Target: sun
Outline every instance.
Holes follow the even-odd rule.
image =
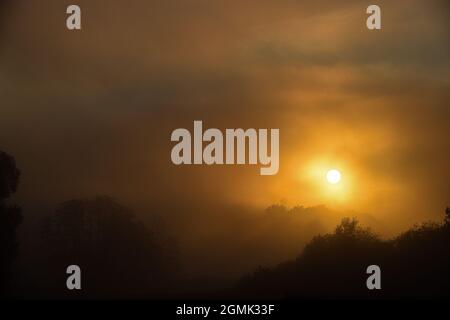
[[[341,180],[341,176],[342,178],[341,172],[335,169],[330,169],[332,170],[328,170],[326,174],[326,179],[328,183],[333,184],[338,184]]]

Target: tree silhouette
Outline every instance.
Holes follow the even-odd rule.
[[[260,268],[252,274],[243,277],[231,295],[248,298],[380,298],[448,298],[450,294],[450,276],[448,272],[450,268],[450,227],[447,207],[445,221],[441,223],[428,222],[413,228],[390,240],[382,240],[368,229],[360,227],[357,220],[345,218],[336,228],[334,233],[316,236],[304,249],[297,259],[283,263],[273,268]],[[366,268],[373,264],[381,266],[383,289],[379,290],[368,290],[366,286]]]
[[[59,296],[67,291],[65,287],[66,267],[73,264],[79,265],[83,273],[84,292],[91,297],[129,297],[147,294],[166,283],[167,277],[177,266],[176,261],[176,251],[171,245],[158,239],[155,232],[151,231],[134,217],[131,211],[108,197],[98,197],[94,199],[66,201],[62,204],[51,217],[44,222],[42,233],[46,249],[44,253],[48,264],[46,272],[50,272],[56,275],[52,290]]]
[[[17,251],[16,230],[22,219],[20,208],[16,206],[11,206],[7,204],[7,200],[12,194],[16,192],[18,185],[20,173],[16,166],[14,158],[4,152],[0,151],[0,293],[2,296],[8,294],[9,281],[11,269],[11,263],[16,255]]]
[[[445,214],[445,221],[446,223],[450,223],[450,207],[446,207]]]

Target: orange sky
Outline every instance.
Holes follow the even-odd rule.
[[[450,198],[449,88],[450,52],[447,2],[443,1],[377,1],[382,9],[382,31],[370,32],[365,27],[367,1],[205,1],[78,1],[83,13],[82,32],[65,31],[65,1],[12,1],[4,18],[0,52],[0,78],[2,101],[0,109],[0,147],[15,156],[23,173],[18,197],[22,202],[54,204],[67,199],[108,193],[129,204],[162,206],[175,200],[187,207],[207,203],[263,208],[274,203],[310,206],[324,204],[334,208],[366,213],[379,220],[388,234],[427,219],[439,219]],[[280,128],[280,172],[274,177],[260,177],[258,167],[174,167],[170,161],[170,132],[178,127],[192,128],[193,120],[203,120],[204,127],[229,128]],[[343,180],[338,190],[332,190],[323,180],[323,171],[334,166],[343,172]]]

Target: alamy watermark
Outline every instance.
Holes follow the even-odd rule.
[[[252,165],[261,164],[260,175],[276,175],[279,169],[279,129],[235,129],[226,129],[224,135],[220,129],[210,128],[203,132],[203,125],[202,121],[194,121],[194,128],[193,138],[189,129],[180,128],[173,131],[171,135],[171,141],[178,142],[172,149],[171,154],[171,159],[173,163],[177,165],[204,164],[210,165],[237,164],[250,164]],[[270,144],[270,153],[269,150],[269,142]]]

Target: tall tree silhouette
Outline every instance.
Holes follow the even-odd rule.
[[[7,204],[7,200],[12,194],[16,192],[19,180],[20,173],[16,166],[14,158],[4,152],[0,151],[0,289],[0,293],[2,296],[7,294],[9,284],[8,280],[11,272],[11,263],[17,253],[16,230],[22,219],[20,209],[16,206],[11,206]]]

